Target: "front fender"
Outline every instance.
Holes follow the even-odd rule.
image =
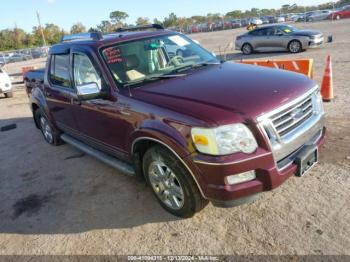
[[[158,141],[160,141],[170,147],[182,158],[183,158],[191,154],[194,150],[190,133],[192,129],[188,126],[174,122],[165,120],[162,121],[158,120],[146,120],[141,126],[130,135],[128,146],[130,144],[129,151],[132,156],[134,144],[138,141],[149,138]]]
[[[179,129],[173,128],[172,125],[168,125],[158,123],[152,120],[151,120],[146,123],[139,129],[132,133],[130,137],[129,142],[130,147],[129,150],[131,157],[133,156],[134,150],[137,143],[143,141],[148,140],[156,143],[161,145],[165,147],[173,153],[185,167],[187,169],[194,180],[203,197],[206,198],[205,193],[207,188],[203,187],[205,183],[199,169],[192,160],[188,157],[194,150],[192,140],[190,134],[190,127],[183,126]],[[182,135],[187,134],[189,135]]]

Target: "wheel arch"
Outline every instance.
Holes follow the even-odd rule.
[[[173,141],[170,146],[169,140],[165,142],[164,139],[160,139],[151,135],[144,134],[136,138],[132,141],[130,150],[133,160],[135,167],[136,172],[140,175],[144,177],[142,169],[142,158],[145,152],[151,147],[155,145],[159,145],[164,147],[168,150],[173,153],[173,154],[184,166],[190,174],[195,182],[203,198],[207,199],[202,189],[201,184],[201,180],[199,176],[194,173],[190,167],[190,163],[189,163],[181,156],[184,152],[179,153],[179,147],[175,146],[177,149],[172,148],[174,147]]]
[[[306,50],[306,43],[303,42],[305,42],[304,39],[300,38],[293,38],[288,42],[287,47],[288,51],[291,43],[291,42],[296,41],[300,43],[301,45],[301,49],[300,51],[304,50],[305,48]]]

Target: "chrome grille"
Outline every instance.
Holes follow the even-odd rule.
[[[313,114],[313,107],[312,98],[313,97],[309,96],[299,103],[288,108],[272,116],[271,119],[272,124],[279,136],[282,137],[290,132],[299,126],[310,118]]]

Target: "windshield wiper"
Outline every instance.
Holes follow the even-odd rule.
[[[129,82],[123,85],[125,87],[127,87],[144,83],[155,81],[161,79],[167,79],[181,77],[186,76],[186,74],[167,74],[165,75],[161,75],[151,76],[137,80]]]
[[[176,73],[185,71],[190,69],[197,68],[210,65],[218,65],[222,63],[220,62],[203,62],[199,63],[196,63],[179,67],[173,70],[172,72],[176,72]]]

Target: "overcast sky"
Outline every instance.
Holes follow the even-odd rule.
[[[132,0],[125,0],[121,1],[113,0],[99,0],[97,1],[80,0],[3,0],[1,4],[0,29],[9,28],[13,28],[16,24],[27,31],[31,31],[33,26],[37,25],[36,14],[38,10],[43,24],[48,23],[54,23],[68,31],[74,22],[81,22],[87,27],[93,27],[101,21],[109,18],[109,12],[116,10],[121,10],[127,12],[130,16],[126,22],[130,23],[134,23],[137,18],[141,16],[150,18],[152,20],[156,17],[161,20],[170,13],[173,12],[179,16],[204,15],[208,13],[226,13],[236,9],[245,10],[253,7],[260,8],[279,8],[284,4],[314,5],[326,2],[329,0],[320,1],[316,0],[272,0],[268,1],[256,0],[240,0],[236,1],[230,0]]]

